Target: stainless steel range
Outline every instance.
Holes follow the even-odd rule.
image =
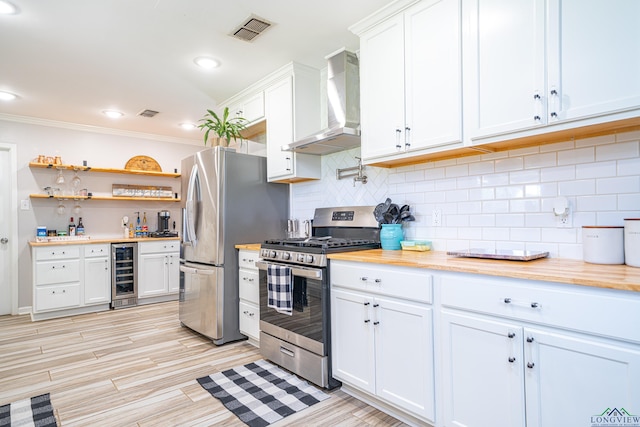
[[[329,262],[326,255],[334,253],[379,248],[379,226],[373,215],[374,206],[354,206],[350,207],[320,208],[315,211],[311,236],[307,238],[268,240],[261,245],[260,253],[262,260],[256,263],[260,271],[260,349],[263,356],[275,363],[322,387],[334,388],[342,384],[333,378],[331,370]],[[276,309],[268,306],[268,286],[270,266],[287,267],[293,286],[291,298],[293,304],[291,314],[284,314]]]

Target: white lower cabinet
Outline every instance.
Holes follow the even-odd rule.
[[[259,252],[251,250],[242,249],[238,251],[239,281],[239,326],[240,332],[248,337],[250,343],[259,347],[259,339],[260,333],[259,322],[260,318],[259,299],[259,272],[254,263],[259,260]]]
[[[360,390],[385,403],[409,413],[415,418],[433,423],[434,419],[433,312],[431,305],[431,275],[421,269],[377,267],[371,264],[331,261],[331,310],[332,364],[333,376],[349,386]]]
[[[84,304],[110,303],[111,297],[111,275],[110,244],[96,244],[94,245],[88,245],[84,246]]]
[[[172,241],[139,242],[137,246],[138,250],[138,303],[145,303],[146,298],[150,302],[155,302],[159,300],[176,299],[179,291],[179,274],[180,259],[179,250],[180,244],[178,240]]]
[[[31,316],[33,320],[39,320],[107,309],[110,302],[110,277],[109,244],[68,245],[70,244],[32,247],[33,300]]]
[[[640,301],[637,296],[617,290],[618,295],[602,289],[571,290],[568,285],[553,285],[497,278],[485,279],[470,275],[443,276],[441,286],[443,308],[440,313],[443,426],[522,426],[533,427],[583,425],[601,425],[593,419],[608,410],[623,408],[633,414],[638,412],[640,399],[640,342],[636,333],[628,333],[630,324],[637,324]],[[601,305],[598,311],[586,310],[596,298]],[[563,321],[563,317],[571,317],[571,321]]]

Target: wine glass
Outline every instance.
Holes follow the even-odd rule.
[[[65,183],[65,179],[63,174],[62,169],[58,169],[58,174],[56,178],[56,184],[61,185]]]
[[[78,175],[78,170],[74,168],[74,176],[71,181],[73,191],[73,195],[78,195],[81,182],[81,180]]]
[[[59,200],[59,204],[57,208],[57,213],[60,215],[64,215],[66,210],[66,208],[63,204],[61,200]]]
[[[79,201],[76,201],[75,205],[73,209],[74,209],[74,213],[77,215],[79,215],[81,211],[81,207]]]

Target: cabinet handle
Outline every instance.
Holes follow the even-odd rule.
[[[365,307],[366,306],[370,305],[370,302],[365,302],[363,303]]]
[[[512,302],[511,298],[504,298],[504,300],[503,300],[505,304],[508,304]]]
[[[372,306],[375,308],[379,307],[379,304],[377,303]]]
[[[379,321],[375,321],[374,323],[373,321],[373,325],[379,325],[380,322]]]
[[[411,128],[407,126],[405,128],[405,150],[408,150],[410,147],[410,134]]]
[[[291,172],[292,168],[291,170],[291,157],[287,157],[285,158],[287,161],[287,165],[286,169],[287,171]]]
[[[538,308],[540,307],[539,303],[535,302],[532,302],[531,304],[531,308]]]
[[[531,343],[534,342],[534,338],[532,337],[527,337],[526,339],[527,343]]]
[[[540,94],[539,93],[535,93],[533,97],[535,101],[536,100],[540,100],[541,98]]]
[[[511,339],[515,337],[517,335],[513,332],[509,332],[508,334],[508,338],[512,338]]]
[[[364,319],[364,323],[369,323],[370,321],[370,319],[366,319],[365,321]]]
[[[516,358],[514,357],[509,357],[508,360],[510,363],[514,363],[516,360]]]
[[[381,283],[382,280],[380,279],[375,279],[374,282],[377,283]]]
[[[400,128],[397,128],[396,131],[396,149],[399,150],[402,148],[400,142],[401,135],[402,131]]]
[[[532,369],[535,365],[536,364],[532,362],[528,362],[527,364],[527,368]]]
[[[534,121],[539,122],[541,121],[541,117],[537,115],[534,116]]]
[[[551,101],[552,103],[550,108],[551,112],[550,113],[550,117],[554,119],[558,117],[557,111],[559,108],[558,102],[559,100],[559,96],[558,91],[554,88],[550,89]]]
[[[360,277],[360,280],[364,282],[368,281],[368,278],[366,277]]]

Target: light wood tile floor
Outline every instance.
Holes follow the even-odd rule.
[[[260,359],[259,350],[244,341],[217,347],[208,340],[182,327],[178,321],[178,302],[171,302],[37,322],[32,322],[29,316],[0,316],[0,405],[49,392],[59,426],[154,426],[245,426],[196,382],[197,378]],[[330,392],[331,398],[277,423],[272,426],[404,426],[401,422],[338,390]]]

